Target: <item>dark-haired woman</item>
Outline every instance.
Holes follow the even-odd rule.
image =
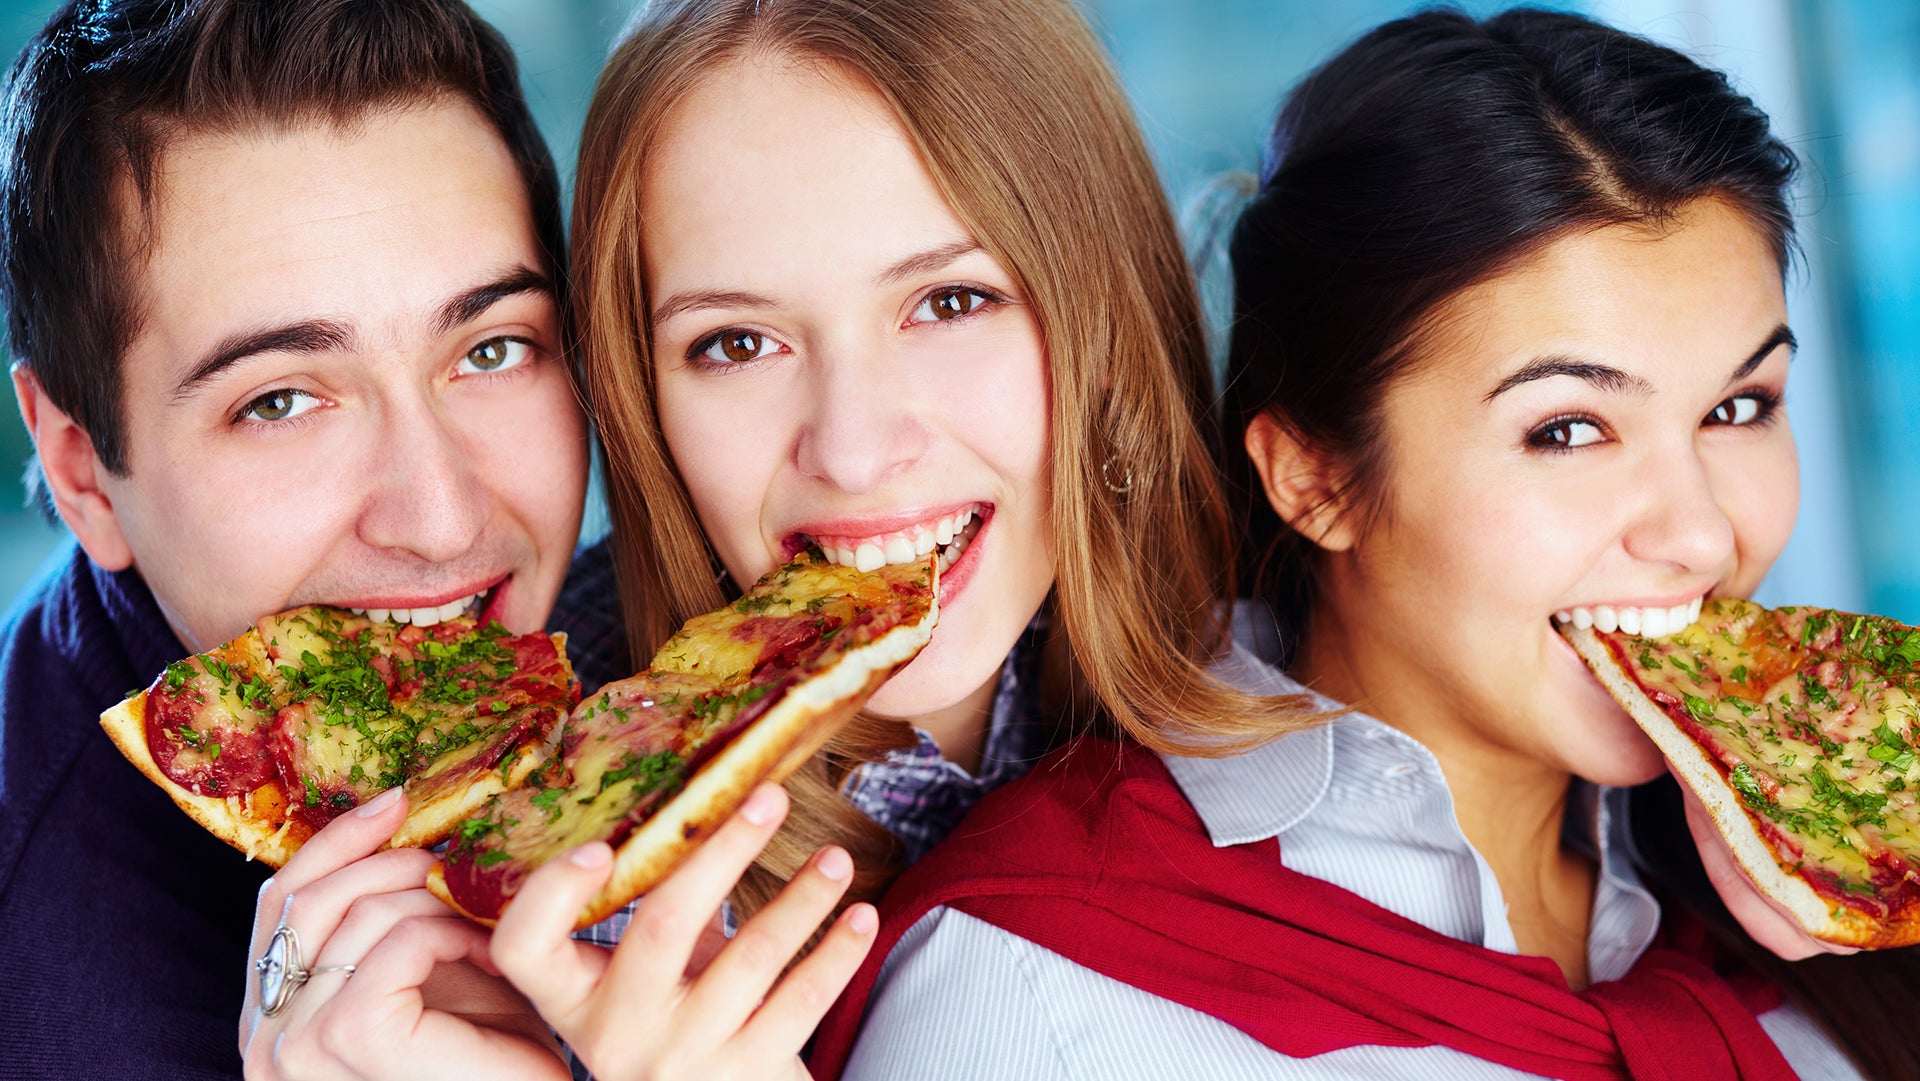
[[[1554,633],[1556,619],[1683,626],[1702,597],[1751,591],[1786,542],[1795,512],[1798,465],[1782,405],[1793,346],[1781,282],[1792,234],[1785,192],[1794,160],[1753,105],[1683,56],[1573,16],[1520,10],[1483,22],[1440,11],[1382,26],[1298,87],[1275,128],[1269,177],[1234,234],[1237,307],[1228,396],[1255,530],[1293,556],[1275,594],[1293,647],[1285,677],[1236,651],[1218,671],[1271,694],[1312,687],[1336,719],[1220,759],[1155,755],[1126,743],[1082,742],[993,798],[896,888],[880,940],[892,955],[864,973],[817,1043],[819,1073],[837,1070],[871,991],[849,1077],[1756,1078],[1890,1076],[1911,1037],[1912,997],[1884,1002],[1878,1043],[1827,1023],[1662,897],[1668,885],[1636,866],[1625,789],[1663,775],[1663,760]],[[1725,879],[1728,902],[1749,937],[1788,957],[1820,951],[1741,882]],[[1699,840],[1709,867],[1727,860],[1708,830]]]

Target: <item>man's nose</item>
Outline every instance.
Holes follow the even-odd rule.
[[[432,563],[449,562],[467,552],[481,536],[492,514],[492,501],[480,467],[482,459],[430,400],[390,404],[384,417],[379,456],[370,468],[368,496],[360,522],[361,538],[372,547],[404,551]]]

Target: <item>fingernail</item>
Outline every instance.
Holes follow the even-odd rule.
[[[776,816],[778,797],[773,786],[762,785],[756,788],[741,807],[740,813],[745,820],[756,826],[767,826]]]
[[[858,934],[865,935],[873,933],[877,928],[877,912],[871,905],[859,904],[848,909],[846,918],[848,927]]]
[[[376,816],[388,809],[399,799],[401,791],[397,786],[389,789],[374,799],[358,808],[355,813],[361,817],[371,817]]]
[[[569,862],[581,868],[596,868],[606,866],[611,860],[612,852],[610,847],[602,842],[592,842],[573,849],[568,855]]]
[[[850,856],[843,850],[836,847],[824,850],[817,860],[816,867],[823,876],[834,881],[841,881],[849,878],[853,869]]]

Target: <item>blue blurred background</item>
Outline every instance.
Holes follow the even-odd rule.
[[[1799,202],[1805,260],[1790,284],[1791,319],[1801,344],[1788,397],[1805,472],[1797,534],[1761,594],[1770,603],[1799,602],[1878,612],[1920,623],[1920,561],[1911,554],[1920,535],[1920,443],[1908,431],[1920,403],[1920,2],[1914,0],[1600,0],[1549,5],[1587,13],[1685,50],[1730,73],[1808,163]],[[1373,24],[1424,5],[1395,0],[1082,0],[1109,45],[1156,154],[1168,191],[1198,234],[1206,228],[1209,183],[1223,173],[1253,170],[1263,136],[1283,92],[1313,65]],[[569,184],[579,126],[600,60],[632,8],[631,0],[480,0],[474,5],[517,45],[531,102]],[[14,477],[29,448],[15,411],[6,409],[0,427],[0,601],[11,597],[66,535],[27,508]],[[0,0],[0,48],[14,54],[44,20],[52,3]],[[587,532],[604,531],[604,514],[590,507]],[[1508,5],[1465,3],[1477,15]]]

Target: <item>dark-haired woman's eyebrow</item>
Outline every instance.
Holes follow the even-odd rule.
[[[1653,392],[1652,385],[1640,377],[1617,368],[1564,355],[1548,355],[1535,358],[1504,379],[1482,399],[1487,403],[1509,390],[1526,383],[1556,376],[1569,376],[1580,379],[1604,391],[1612,393],[1629,393],[1643,397]]]
[[[1797,338],[1784,323],[1776,326],[1758,348],[1736,368],[1728,380],[1729,385],[1750,375],[1778,346],[1787,345],[1791,353],[1797,350]]]

